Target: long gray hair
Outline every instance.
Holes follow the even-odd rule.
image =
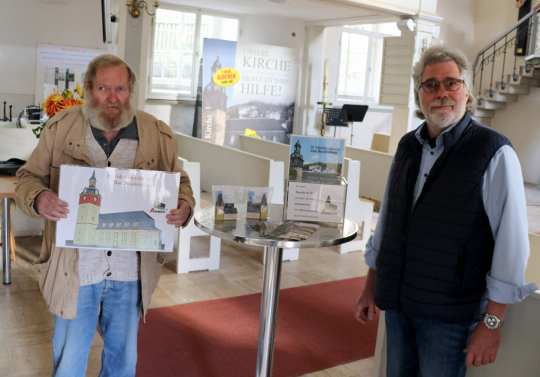
[[[436,45],[427,49],[421,56],[420,60],[414,65],[413,70],[414,96],[415,103],[417,107],[415,114],[419,119],[426,119],[421,109],[419,98],[419,92],[423,74],[425,69],[428,65],[453,61],[458,67],[465,86],[469,92],[469,96],[466,107],[467,111],[473,116],[477,106],[477,101],[473,94],[473,87],[472,83],[473,73],[471,64],[463,52],[457,48],[445,45]]]

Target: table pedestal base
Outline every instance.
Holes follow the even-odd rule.
[[[275,335],[276,323],[281,272],[281,264],[283,252],[283,248],[271,247],[266,247],[266,256],[262,297],[261,312],[258,352],[257,365],[257,377],[264,377],[271,376],[272,370]]]
[[[10,225],[10,215],[9,198],[3,198],[2,225],[2,234],[3,258],[3,284],[7,285],[11,284],[11,263],[9,231]]]

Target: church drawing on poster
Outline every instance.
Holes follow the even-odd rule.
[[[123,212],[100,214],[102,197],[96,187],[95,170],[89,181],[89,186],[84,188],[79,195],[79,200],[75,232],[73,241],[66,241],[66,245],[86,247],[95,247],[129,249],[162,250],[162,231],[155,226],[155,220],[143,211]]]

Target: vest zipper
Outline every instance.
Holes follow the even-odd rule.
[[[400,277],[397,289],[397,302],[400,309],[401,309],[401,288],[403,284],[406,260],[406,249],[407,237],[412,217],[418,204],[425,195],[427,188],[432,182],[436,173],[446,158],[449,149],[445,144],[445,148],[433,166],[425,182],[421,192],[418,198],[414,204],[411,210],[407,209],[406,213],[408,214],[405,220],[402,240],[401,268],[400,273]],[[414,197],[414,186],[411,193],[411,198],[406,207],[410,207]],[[444,135],[443,140],[444,142]]]

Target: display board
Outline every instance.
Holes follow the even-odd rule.
[[[344,156],[345,140],[334,138],[292,135],[290,146],[289,179],[287,186],[287,192],[286,205],[284,217],[288,220],[342,223],[344,218],[346,194],[347,185],[343,181],[342,173]]]
[[[177,208],[180,179],[180,173],[172,173],[134,169],[126,170],[111,168],[99,168],[62,165],[60,169],[59,198],[68,203],[70,212],[66,218],[58,221],[56,228],[56,247],[91,249],[115,249],[145,251],[173,251],[175,226],[167,223],[166,215],[172,210]]]
[[[67,89],[73,92],[77,83],[83,87],[83,79],[88,63],[97,56],[107,53],[107,50],[62,46],[43,44],[38,44],[37,53],[36,75],[35,102],[36,105],[42,103],[46,97],[56,89],[60,92],[65,89]]]
[[[290,135],[292,131],[296,90],[296,80],[298,68],[298,53],[296,49],[282,47],[205,38],[203,50],[202,130],[201,139],[220,145],[236,147],[239,135],[245,134],[247,128],[263,139],[289,144]]]

